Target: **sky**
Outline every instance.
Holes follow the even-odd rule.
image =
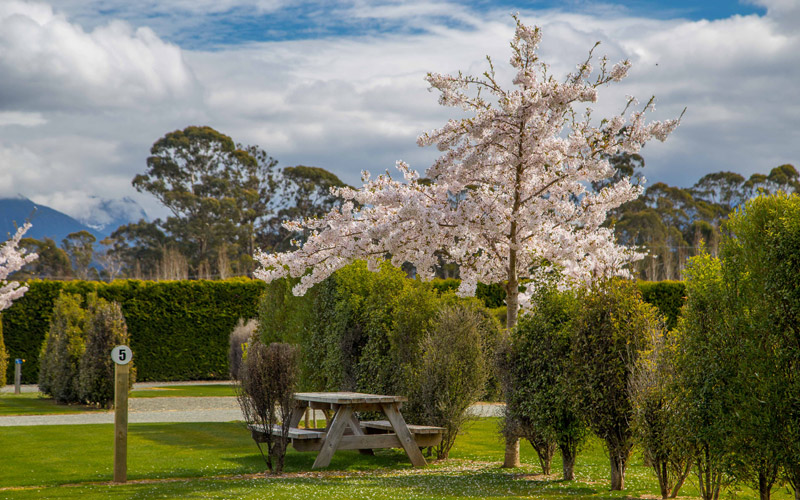
[[[630,58],[633,68],[621,83],[602,89],[594,111],[598,118],[620,112],[629,94],[644,102],[655,95],[654,119],[675,118],[686,108],[681,125],[665,143],[651,142],[643,150],[647,180],[689,187],[704,174],[726,170],[748,176],[785,163],[800,164],[800,0],[696,1],[635,0],[602,2],[589,0],[536,1],[308,0],[62,0],[50,3],[21,0],[0,0],[0,197],[24,196],[77,217],[84,217],[103,199],[134,198],[152,218],[167,215],[154,198],[131,187],[133,176],[145,172],[149,147],[166,133],[192,125],[209,125],[240,143],[260,145],[283,166],[303,164],[327,168],[351,185],[359,186],[362,169],[375,174],[393,169],[399,159],[423,173],[439,153],[435,148],[418,148],[415,137],[458,116],[456,110],[440,106],[424,79],[427,72],[481,74],[486,68],[486,55],[491,56],[501,76],[508,75],[509,43],[515,29],[511,13],[542,29],[541,57],[556,75],[564,75],[585,59],[594,42],[601,42],[594,55],[607,55],[611,61]]]

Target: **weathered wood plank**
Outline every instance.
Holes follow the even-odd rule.
[[[352,430],[353,435],[358,436],[364,436],[365,434],[354,412],[350,417],[348,424],[350,429]],[[370,455],[374,455],[373,449],[369,448],[360,448],[359,451],[362,454]]]
[[[422,434],[439,434],[443,433],[445,429],[443,427],[427,426],[408,424],[407,426],[410,432],[415,435]],[[391,431],[392,427],[391,423],[387,420],[379,420],[377,421],[361,421],[360,424],[362,428],[370,428]]]
[[[295,393],[294,398],[299,401],[338,404],[346,404],[369,403],[375,404],[404,402],[408,399],[403,396],[381,395],[369,394],[350,392],[319,392],[315,393]]]
[[[399,439],[401,444],[415,467],[425,467],[427,464],[419,449],[417,443],[408,428],[400,412],[394,404],[387,403],[382,405],[384,413],[387,417]]]
[[[320,439],[325,436],[325,432],[321,431],[295,428],[289,428],[288,435],[289,439],[297,439],[301,440],[306,439]],[[262,440],[264,435],[269,434],[279,436],[282,431],[280,425],[273,425],[271,430],[269,430],[263,425],[249,425],[248,427],[252,433],[262,435]]]
[[[312,468],[317,468],[326,467],[329,465],[334,453],[338,449],[340,441],[347,426],[353,411],[351,406],[344,405],[339,407],[323,440],[320,451],[316,458]]]

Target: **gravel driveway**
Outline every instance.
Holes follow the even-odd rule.
[[[236,399],[232,397],[157,397],[153,398],[129,398],[129,423],[197,422],[225,422],[242,420],[242,415]],[[96,411],[86,413],[59,415],[11,416],[0,417],[0,426],[64,425],[75,424],[105,424],[114,422],[114,411]],[[503,404],[476,404],[469,410],[478,417],[501,416]],[[164,386],[168,383],[139,384],[135,387],[140,388],[148,386]],[[35,386],[25,386],[23,392],[36,392]],[[320,411],[317,418],[323,418]],[[4,394],[10,392],[3,389]]]

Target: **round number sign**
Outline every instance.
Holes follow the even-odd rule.
[[[123,365],[127,364],[131,361],[132,357],[132,352],[129,346],[123,345],[119,345],[112,349],[111,353],[111,357],[113,361],[117,364]]]

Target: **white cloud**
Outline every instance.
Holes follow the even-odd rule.
[[[24,127],[33,127],[47,123],[47,121],[40,112],[24,112],[8,111],[6,112],[0,111],[0,127],[5,126],[11,126],[16,125]]]
[[[108,108],[133,107],[175,99],[182,100],[194,93],[196,84],[193,75],[184,62],[179,47],[163,42],[151,29],[144,27],[134,29],[127,22],[113,20],[88,32],[43,4],[11,0],[0,5],[0,72],[3,76],[0,86],[0,107],[20,109],[79,109],[84,112],[89,108],[100,107]]]
[[[440,107],[423,79],[427,71],[481,73],[486,67],[485,54],[492,56],[502,77],[507,78],[508,43],[514,25],[507,12],[477,12],[456,3],[417,2],[406,8],[399,2],[344,2],[335,15],[358,15],[367,20],[405,22],[409,28],[392,34],[267,42],[225,47],[215,51],[188,51],[163,41],[150,29],[101,17],[82,25],[40,3],[0,2],[0,127],[0,195],[22,194],[76,213],[91,195],[109,198],[132,195],[154,216],[161,214],[155,201],[132,191],[130,180],[144,169],[149,146],[168,131],[192,125],[210,125],[246,144],[259,144],[284,165],[307,164],[328,168],[355,185],[363,168],[380,173],[402,158],[423,171],[439,153],[434,148],[418,149],[414,138],[423,131],[441,125],[458,110]],[[671,118],[688,108],[682,125],[665,144],[653,143],[644,148],[647,179],[689,186],[705,173],[729,169],[747,175],[789,162],[800,167],[800,102],[795,91],[800,75],[800,34],[787,28],[786,20],[797,14],[796,2],[760,0],[768,9],[767,16],[737,16],[715,21],[657,20],[616,14],[610,9],[595,9],[593,15],[555,11],[522,11],[523,20],[543,26],[542,55],[557,75],[573,69],[597,39],[603,42],[596,52],[614,61],[629,56],[635,64],[628,79],[601,92],[597,116],[619,111],[629,93],[644,102],[655,93],[657,100],[656,118]],[[162,12],[167,4],[111,2],[108,8],[127,19],[136,5],[145,24],[148,12]],[[100,4],[94,0],[64,0],[83,20]],[[217,14],[242,3],[237,0],[219,0]],[[202,15],[187,2],[176,5],[176,12]],[[259,4],[264,11],[280,8],[280,1]]]

